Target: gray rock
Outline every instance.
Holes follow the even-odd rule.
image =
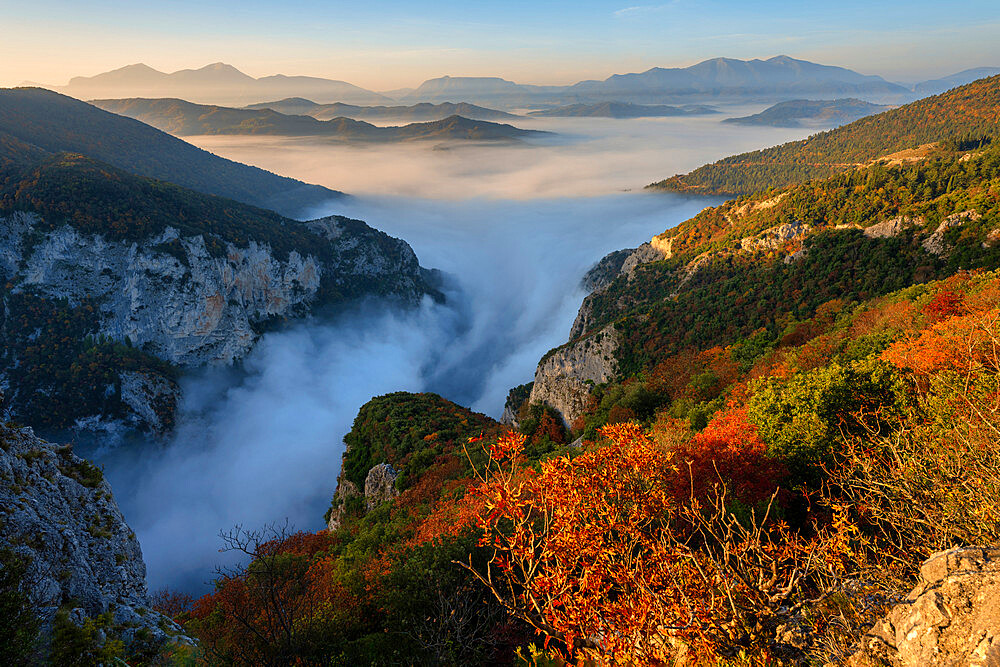
[[[590,385],[610,382],[617,373],[616,353],[621,339],[612,324],[597,332],[576,340],[552,351],[545,356],[537,367],[529,402],[548,405],[558,412],[567,427],[585,410],[590,393]]]
[[[329,516],[327,520],[327,529],[330,531],[336,531],[342,525],[344,517],[346,501],[350,498],[359,496],[360,494],[355,484],[341,475],[334,493]]]
[[[883,221],[862,229],[865,237],[878,239],[892,238],[899,235],[906,229],[913,226],[922,226],[925,222],[923,218],[913,218],[906,216],[899,216]]]
[[[637,250],[633,249],[624,249],[611,252],[605,256],[585,274],[580,283],[581,287],[589,293],[606,288],[622,272],[622,268],[625,262]]]
[[[169,430],[173,422],[172,418],[180,397],[180,389],[174,381],[157,374],[132,371],[123,371],[120,375],[122,400],[129,407],[142,423],[146,424],[156,433],[163,433]]]
[[[72,453],[70,447],[60,447],[35,437],[31,429],[0,424],[0,544],[28,558],[31,596],[45,628],[49,627],[59,608],[72,602],[71,618],[81,619],[111,611],[119,624],[129,622],[132,631],[147,628],[154,640],[190,641],[172,621],[151,609],[145,581],[146,571],[138,541],[121,514],[108,483],[98,469]]]
[[[976,221],[980,220],[982,216],[976,211],[970,210],[950,215],[943,220],[932,234],[922,242],[922,246],[928,253],[941,256],[947,253],[949,249],[945,243],[944,236],[948,229],[960,226],[967,221]]]
[[[789,243],[804,238],[811,229],[809,224],[799,221],[784,224],[769,228],[754,236],[741,239],[739,243],[740,249],[745,252],[753,252],[771,250],[783,247]]]
[[[88,298],[97,303],[100,334],[119,342],[129,341],[149,354],[182,367],[232,363],[246,355],[256,341],[258,326],[272,319],[302,316],[320,301],[322,287],[339,299],[366,294],[392,296],[414,304],[430,290],[426,274],[409,245],[358,222],[333,216],[303,224],[331,245],[322,258],[292,250],[280,258],[268,245],[249,240],[244,248],[228,244],[223,256],[211,256],[202,235],[183,237],[175,227],[140,242],[116,242],[63,225],[48,232],[37,215],[17,212],[0,219],[0,277],[17,291],[30,290],[51,299],[65,299],[73,306]],[[124,401],[131,411],[131,419],[153,430],[163,430],[167,425],[155,406],[176,401],[176,388],[167,377],[122,375]]]
[[[642,264],[662,260],[669,257],[659,246],[653,246],[660,241],[655,237],[652,242],[642,244],[638,248],[615,251],[602,258],[583,278],[580,285],[592,291],[584,299],[570,331],[569,340],[578,338],[591,331],[595,324],[592,313],[593,297],[603,291],[619,276],[625,276],[630,280],[634,277],[636,269]]]
[[[399,492],[394,485],[399,473],[388,463],[380,463],[370,469],[365,479],[365,498],[367,510],[369,511],[397,497]]]
[[[1000,548],[969,547],[949,550],[934,555],[921,566],[922,583],[911,591],[904,601],[894,607],[885,618],[874,627],[864,641],[864,648],[852,657],[851,665],[887,664],[909,667],[967,666],[984,667],[1000,656]]]

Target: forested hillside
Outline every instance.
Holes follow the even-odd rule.
[[[166,181],[203,193],[216,195],[295,216],[341,195],[336,191],[273,174],[261,169],[221,158],[140,122],[111,113],[72,98],[38,88],[0,89],[0,149],[14,140],[37,151],[53,154],[64,152],[76,153],[109,164],[133,174]]]
[[[746,194],[829,176],[852,169],[887,155],[940,142],[950,142],[975,147],[981,138],[996,135],[1000,129],[1000,76],[993,76],[875,116],[870,116],[833,130],[816,134],[804,140],[729,157],[691,172],[651,184],[652,189],[731,195]]]

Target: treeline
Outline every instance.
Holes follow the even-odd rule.
[[[216,256],[224,256],[226,243],[245,248],[251,240],[271,246],[279,257],[286,257],[290,251],[321,256],[329,244],[306,229],[304,225],[269,211],[193,191],[165,182],[136,176],[80,155],[60,154],[28,167],[7,169],[0,173],[0,214],[21,210],[38,213],[42,218],[42,232],[66,223],[84,233],[99,234],[112,241],[145,241],[163,232],[168,226],[177,228],[183,236],[203,235],[210,253]]]

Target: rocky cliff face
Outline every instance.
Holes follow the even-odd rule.
[[[174,623],[151,609],[145,582],[146,570],[137,538],[126,523],[100,470],[72,453],[70,446],[60,447],[35,437],[31,429],[0,424],[0,545],[28,558],[31,598],[46,628],[60,608],[69,609],[71,620],[112,612],[116,633],[128,643],[140,632],[155,639],[188,641]]]
[[[352,499],[362,499],[364,510],[369,512],[386,502],[393,500],[400,494],[394,483],[399,474],[391,464],[383,462],[371,467],[366,476],[363,495],[359,490],[356,485],[341,473],[338,479],[327,520],[327,530],[336,531],[342,524],[349,509],[348,502]]]
[[[633,277],[638,266],[645,263],[662,260],[670,257],[669,244],[665,246],[654,237],[653,242],[643,244],[636,248],[614,251],[603,258],[587,272],[581,281],[581,286],[590,292],[584,300],[571,329],[569,339],[574,340],[592,329],[594,324],[592,316],[592,295],[599,293],[620,276]]]
[[[93,335],[130,343],[150,355],[177,366],[190,367],[213,363],[232,363],[251,349],[262,326],[272,320],[305,314],[313,305],[367,293],[391,296],[413,303],[430,290],[427,276],[409,246],[359,222],[333,216],[305,224],[310,231],[330,244],[322,257],[293,250],[279,257],[270,246],[250,240],[244,248],[226,244],[224,252],[210,252],[203,235],[182,237],[175,227],[141,242],[111,242],[96,234],[83,234],[67,224],[41,233],[37,214],[15,213],[0,219],[0,276],[12,293],[29,292],[51,300],[65,300],[71,307],[86,302],[96,307]],[[120,373],[121,395],[133,421],[155,430],[164,428],[162,412],[155,404],[176,403],[177,386],[166,376]],[[27,398],[12,393],[14,405]],[[5,366],[17,365],[18,360],[7,358]]]
[[[536,371],[529,401],[548,405],[557,411],[568,426],[585,410],[591,385],[607,382],[613,379],[618,371],[615,355],[620,339],[612,324],[597,332],[573,341],[549,353],[539,364]]]
[[[619,250],[608,254],[586,273],[580,284],[591,291],[583,301],[570,331],[568,343],[546,355],[537,367],[528,402],[546,404],[558,412],[568,427],[585,409],[592,385],[611,381],[617,373],[616,352],[621,340],[611,324],[595,332],[592,309],[593,298],[621,276],[631,281],[640,265],[669,258],[669,248],[649,242],[632,249]],[[516,425],[516,415],[512,400],[510,396],[501,423]]]

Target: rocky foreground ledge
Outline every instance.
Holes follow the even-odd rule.
[[[873,667],[877,665],[891,665],[895,667],[992,667],[1000,665],[1000,548],[966,547],[937,553],[921,565],[921,583],[880,622],[875,625],[864,640],[864,649],[853,657],[848,664],[852,667]]]
[[[145,579],[146,569],[139,544],[133,531],[129,528],[100,469],[74,454],[70,446],[58,446],[36,437],[31,429],[0,424],[0,549],[8,549],[27,562],[26,591],[40,620],[43,637],[50,632],[57,613],[66,612],[70,620],[81,625],[86,619],[105,614],[112,616],[105,633],[128,644],[136,641],[157,643],[169,641],[191,643],[177,624],[151,608]]]

